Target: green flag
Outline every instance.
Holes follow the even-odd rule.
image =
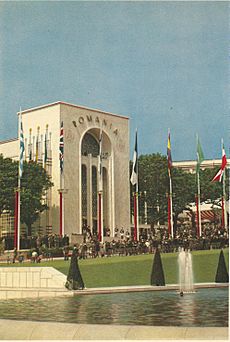
[[[196,172],[199,172],[200,166],[200,165],[203,161],[204,160],[204,156],[201,146],[198,136],[197,137],[197,159]]]

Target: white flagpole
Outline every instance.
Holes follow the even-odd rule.
[[[100,130],[99,143],[99,147],[98,166],[98,229],[99,241],[103,243],[104,237],[103,238],[104,233],[103,220],[103,176],[102,157],[102,139],[103,135],[102,128]]]
[[[174,237],[173,220],[173,211],[172,198],[173,192],[172,188],[172,184],[171,169],[172,165],[171,148],[171,144],[170,129],[168,129],[168,147],[166,147],[170,150],[170,160],[171,164],[170,169],[168,164],[169,181],[169,187],[170,211],[170,219],[171,231],[171,235],[172,239]],[[169,152],[169,151],[167,151],[167,155]],[[169,154],[168,157],[169,159]],[[169,164],[169,161],[168,162]]]
[[[174,237],[173,222],[173,213],[172,198],[172,184],[171,173],[169,178],[170,182],[170,216],[171,230],[171,234],[172,238]]]
[[[138,157],[137,138],[137,130],[136,128],[135,141],[135,145],[133,157],[133,163],[132,172],[130,180],[133,186],[135,186],[135,190],[133,195],[134,205],[134,240],[137,241],[139,240],[139,212],[138,193]]]
[[[202,161],[200,161],[200,155],[199,157],[198,146],[199,142],[198,133],[197,135],[197,163],[199,163],[199,167],[197,167],[197,197],[197,201],[198,209],[197,207],[198,215],[198,232],[199,238],[201,235],[201,218],[200,201],[200,179],[199,175],[200,169],[200,165]]]
[[[138,182],[138,157],[137,159],[137,176],[136,191],[136,216],[137,232],[137,240],[138,242],[140,237],[139,228],[139,198],[138,193],[139,189]]]
[[[200,238],[201,234],[201,217],[200,202],[200,183],[199,170],[198,170],[197,174],[197,178],[198,194],[198,226],[199,231],[198,233]]]
[[[20,250],[20,200],[21,182],[21,171],[22,173],[21,166],[21,127],[22,119],[21,108],[20,106],[20,111],[18,123],[18,129],[19,147],[19,160],[18,177],[18,213],[17,220],[18,218],[17,227],[18,225],[17,234],[17,250]]]

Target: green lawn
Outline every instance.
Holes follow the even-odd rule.
[[[135,285],[150,285],[150,277],[153,259],[153,255],[142,255],[122,257],[117,256],[106,258],[101,258],[80,260],[79,264],[86,287],[101,287]],[[214,282],[219,258],[220,250],[211,250],[209,251],[196,251],[192,252],[193,261],[194,279],[195,282]],[[173,284],[178,283],[177,253],[162,254],[161,255],[164,271],[166,284]],[[48,266],[53,267],[67,275],[70,262],[62,260],[55,260],[53,261],[44,261],[40,264],[25,263],[21,264],[9,264],[12,266]],[[228,249],[224,249],[225,260],[228,268]],[[10,266],[5,264],[1,264],[0,266]]]

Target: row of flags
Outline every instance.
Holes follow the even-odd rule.
[[[133,186],[135,186],[134,199],[134,237],[138,235],[138,199],[138,165],[137,142],[137,131],[136,129],[135,140],[135,144],[133,158],[133,163],[131,176],[130,181]],[[172,192],[173,194],[172,185],[172,179],[171,175],[172,163],[171,144],[170,135],[170,131],[168,131],[167,152],[167,164],[169,179],[169,185],[168,208],[168,233],[173,237],[173,222],[172,199]],[[204,160],[204,156],[200,142],[197,135],[197,145],[196,152],[197,156],[196,171],[197,183],[198,187],[197,192],[197,202],[196,200],[197,208],[197,235],[201,237],[201,225],[200,202],[200,192],[199,173],[201,164]],[[221,182],[223,178],[225,168],[227,164],[227,160],[223,142],[222,139],[222,162],[220,168],[211,181],[214,182],[216,181]],[[225,195],[225,186],[223,181],[222,212],[224,211]],[[222,219],[222,226],[227,222],[223,223],[224,219]],[[224,216],[222,213],[222,217]]]
[[[20,153],[20,162],[22,165],[22,161],[24,158],[25,146],[24,141],[23,126],[22,124],[21,113],[19,118],[20,122],[20,151],[21,151],[21,144],[23,144],[23,151],[21,152]],[[48,157],[48,132],[47,129],[45,133],[44,146],[44,157],[43,164],[45,169],[46,169]],[[39,134],[37,134],[35,146],[35,156],[34,160],[35,162],[39,162]],[[28,152],[29,158],[29,162],[33,161],[32,141],[31,140],[31,131],[30,129],[29,140]],[[21,173],[20,176],[22,175]]]
[[[25,149],[24,136],[22,118],[20,112],[19,118],[20,134],[19,132],[20,138],[20,145],[19,166],[19,178],[22,178],[23,166],[24,155]],[[60,130],[59,149],[60,169],[61,173],[63,172],[64,158],[64,135],[63,122],[61,122]],[[44,168],[46,168],[48,157],[48,133],[47,130],[45,134],[44,147]],[[38,134],[36,140],[35,163],[36,162],[38,162],[39,147]],[[31,140],[30,138],[29,149],[29,162],[32,161],[32,147]]]
[[[138,234],[138,220],[139,222],[138,213],[138,156],[137,133],[136,129],[132,171],[130,180],[133,186],[135,186],[134,199],[134,239],[136,240],[139,238]],[[168,132],[167,153],[167,161],[169,180],[168,212],[168,232],[173,238],[173,223],[172,200],[172,176],[171,178],[172,161],[171,148],[170,131]],[[101,232],[102,219],[102,169],[102,130],[101,128],[99,138],[98,174],[99,176],[99,189],[98,206],[100,210],[98,214],[99,220],[99,229]],[[204,156],[199,139],[197,136],[197,159],[196,170],[198,187],[197,206],[197,213],[199,230],[198,234],[201,235],[201,224],[199,208],[200,206],[199,174],[200,166],[204,159]],[[19,170],[18,187],[20,190],[20,181],[23,171],[23,157],[25,149],[24,141],[23,128],[21,114],[21,109],[20,112],[19,120],[20,134],[20,147]],[[61,176],[63,175],[64,163],[64,130],[63,121],[61,121],[60,126],[59,149],[60,172]],[[217,181],[221,182],[223,177],[224,171],[227,164],[227,160],[223,144],[222,142],[222,162],[221,167],[211,181]],[[47,133],[46,131],[45,138],[44,167],[46,167],[47,157],[48,157],[47,148]],[[37,135],[36,144],[36,161],[38,161],[38,137]],[[32,153],[28,158],[32,161]],[[19,204],[20,200],[18,200]]]

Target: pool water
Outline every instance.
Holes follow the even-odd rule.
[[[64,322],[86,324],[136,325],[159,326],[185,326],[224,327],[228,326],[228,288],[216,288],[214,289],[199,289],[196,293],[186,294],[182,297],[175,291],[157,291],[130,293],[104,294],[90,295],[76,295],[73,297],[58,297],[50,299],[45,298],[35,299],[11,300],[1,301],[0,306],[0,318],[23,320]]]

